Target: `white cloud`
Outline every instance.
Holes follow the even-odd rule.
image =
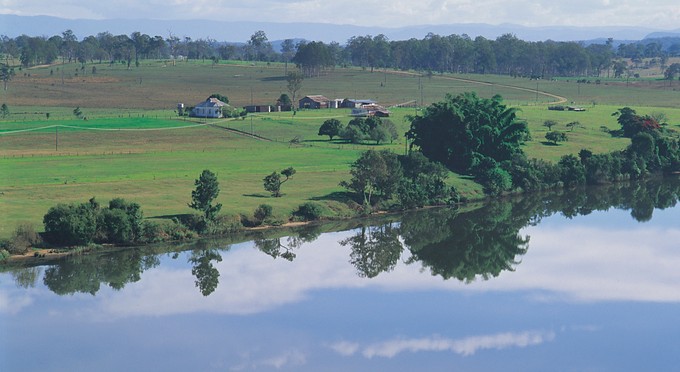
[[[400,338],[372,344],[362,347],[358,344],[347,342],[339,342],[330,347],[342,356],[350,356],[360,349],[363,356],[367,358],[379,357],[392,358],[404,352],[437,352],[448,351],[465,356],[470,356],[481,350],[494,349],[498,350],[516,347],[521,348],[538,345],[552,341],[555,337],[555,333],[551,331],[527,331],[514,333],[501,333],[489,335],[474,336],[458,339],[444,338],[437,336],[422,338]]]
[[[306,354],[296,349],[292,349],[290,350],[284,351],[273,356],[256,359],[249,353],[241,355],[243,361],[236,365],[230,366],[228,369],[232,371],[255,370],[264,367],[280,369],[283,368],[292,368],[301,366],[307,364],[307,358]],[[215,370],[221,370],[225,369],[225,366],[221,365],[216,365]]]
[[[297,350],[291,350],[270,358],[265,359],[259,362],[255,363],[255,367],[260,366],[264,366],[273,367],[279,369],[285,367],[289,367],[300,366],[306,364],[306,356],[301,352]]]
[[[327,346],[337,353],[344,356],[350,356],[355,354],[359,349],[360,345],[358,343],[343,341],[333,343]]]
[[[2,289],[0,292],[0,314],[5,314],[14,315],[20,312],[23,308],[27,307],[33,303],[33,298],[24,292],[22,294],[18,294],[17,291],[10,291]]]

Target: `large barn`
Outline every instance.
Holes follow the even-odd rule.
[[[329,104],[330,100],[324,96],[320,95],[309,95],[299,100],[299,109],[312,109],[329,108]]]

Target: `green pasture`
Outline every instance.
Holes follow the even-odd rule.
[[[147,217],[164,217],[192,212],[187,206],[195,178],[206,168],[218,174],[222,190],[219,199],[225,213],[251,213],[260,203],[272,204],[276,216],[283,219],[301,203],[312,200],[325,204],[330,212],[340,217],[348,214],[338,182],[348,178],[350,164],[364,149],[390,149],[400,154],[406,150],[403,137],[391,143],[353,145],[317,135],[320,124],[332,117],[346,124],[351,118],[347,109],[330,109],[250,114],[242,119],[179,119],[174,111],[179,101],[191,107],[213,93],[227,94],[232,105],[273,104],[280,94],[287,93],[283,65],[275,64],[176,62],[144,61],[139,68],[128,69],[122,65],[96,64],[97,73],[92,75],[90,66],[71,65],[24,69],[11,81],[7,91],[0,91],[0,102],[9,104],[11,115],[0,121],[0,237],[7,237],[20,221],[31,221],[39,227],[48,208],[60,202],[81,202],[95,196],[103,203],[117,196],[141,203]],[[475,91],[484,98],[500,93],[507,104],[520,109],[519,117],[527,121],[533,138],[524,146],[528,156],[556,161],[563,155],[587,148],[597,153],[623,149],[629,140],[612,137],[602,129],[619,129],[612,112],[627,105],[641,114],[663,113],[668,117],[668,129],[680,130],[679,90],[655,79],[604,80],[599,84],[575,83],[575,79],[543,80],[483,75],[445,75],[395,71],[373,71],[338,67],[318,77],[305,79],[299,97],[310,94],[322,94],[329,98],[369,98],[391,108],[391,119],[402,134],[410,127],[406,115],[418,115],[420,109],[391,107],[408,102],[426,105],[442,99],[445,94]],[[283,186],[283,198],[272,198],[262,188],[262,177],[290,166],[296,167],[297,175]],[[467,198],[482,196],[481,187],[466,177],[452,174],[449,181]],[[560,123],[552,129],[567,132],[569,141],[555,146],[544,140],[547,129],[541,124],[550,118]],[[586,112],[550,111],[547,107],[558,102],[584,107]],[[80,107],[87,121],[74,118],[73,108]],[[581,126],[570,131],[566,123],[579,120]],[[299,138],[300,144],[290,144],[292,138]],[[61,69],[65,72],[62,84]]]
[[[621,129],[612,113],[624,106],[597,105],[595,106],[581,106],[587,108],[584,112],[570,111],[553,111],[541,106],[521,106],[518,116],[528,122],[532,140],[526,143],[525,151],[529,157],[539,158],[553,161],[557,161],[562,155],[570,153],[576,154],[582,149],[587,149],[597,153],[604,153],[623,149],[630,143],[630,139],[612,136],[603,129],[614,130]],[[640,114],[645,115],[656,113],[664,113],[668,118],[668,129],[674,131],[680,130],[680,108],[639,107],[631,106]],[[567,133],[568,141],[560,143],[556,146],[549,143],[544,138],[549,129],[542,124],[547,120],[553,120],[559,123],[551,129]],[[581,124],[572,130],[565,124],[577,121]]]

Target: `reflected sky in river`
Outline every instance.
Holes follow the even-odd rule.
[[[564,208],[558,199],[527,200],[520,203],[499,203],[468,212],[446,210],[392,217],[352,230],[319,234],[269,237],[243,243],[214,245],[188,251],[148,255],[112,256],[107,265],[123,261],[130,272],[108,274],[102,264],[80,263],[96,274],[65,285],[50,278],[73,278],[84,271],[42,266],[0,276],[0,370],[475,370],[669,370],[678,365],[680,290],[680,210],[673,202],[655,203],[660,209],[639,204],[633,214],[624,202]],[[450,245],[464,238],[470,244],[463,247]],[[658,189],[645,189],[646,195],[662,195]],[[452,259],[444,263],[434,261],[434,257]]]

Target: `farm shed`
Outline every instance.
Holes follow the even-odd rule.
[[[244,108],[248,113],[262,112],[272,112],[272,107],[268,105],[249,105],[244,107]],[[277,110],[280,111],[280,110],[281,109]]]
[[[328,108],[330,100],[322,95],[309,95],[299,100],[299,109],[313,109]]]
[[[190,116],[195,117],[214,118],[218,118],[222,117],[222,113],[221,108],[227,105],[221,101],[216,98],[208,98],[207,100],[200,103],[195,106],[191,111]]]
[[[344,99],[341,105],[341,107],[346,108],[359,108],[363,107],[367,105],[375,105],[376,103],[375,101],[368,99]]]

